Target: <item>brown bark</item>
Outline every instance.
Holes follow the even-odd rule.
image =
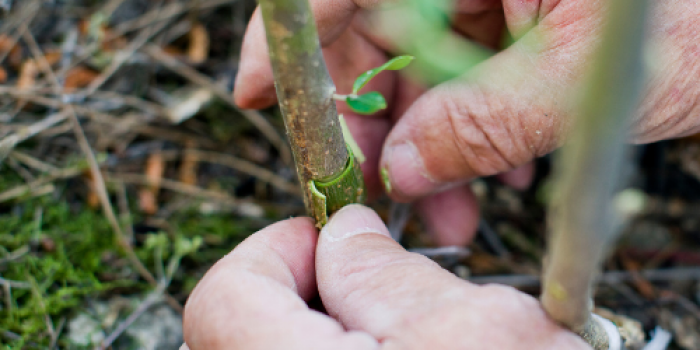
[[[308,185],[310,181],[330,181],[342,174],[349,162],[349,156],[342,133],[340,123],[332,96],[335,91],[335,87],[330,77],[323,57],[313,16],[307,0],[259,0],[265,27],[277,94],[295,161],[299,178],[304,191],[304,198],[308,212],[319,221],[327,213],[320,213],[318,207],[314,203],[313,195]]]

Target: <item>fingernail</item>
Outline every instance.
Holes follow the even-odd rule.
[[[356,204],[352,204],[344,207],[333,215],[328,222],[323,228],[321,232],[322,237],[332,242],[343,240],[350,237],[362,234],[378,234],[390,237],[389,232],[381,218],[371,209],[362,205]]]
[[[185,343],[183,343],[179,349],[180,350],[189,350],[189,348],[187,344]]]
[[[423,195],[432,192],[436,186],[436,181],[430,178],[425,168],[424,162],[414,144],[410,142],[406,142],[390,147],[387,151],[387,159],[382,170],[382,177],[388,192],[393,189],[410,196]]]

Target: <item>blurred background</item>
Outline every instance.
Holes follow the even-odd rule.
[[[248,235],[277,220],[305,214],[281,117],[276,108],[262,111],[239,110],[232,101],[231,92],[237,72],[241,39],[256,2],[249,0],[0,0],[0,344],[7,349],[73,349],[88,348],[139,349],[177,349],[182,342],[181,311],[188,295],[209,267]],[[607,263],[595,304],[636,319],[648,330],[660,325],[674,334],[674,349],[700,349],[700,137],[692,137],[637,147],[628,193],[643,199],[643,208],[626,224],[624,236]],[[536,161],[537,177],[530,189],[519,193],[491,178],[475,180],[471,186],[479,198],[483,214],[477,239],[468,256],[447,252],[434,258],[459,276],[479,283],[494,282],[509,284],[537,296],[545,232],[545,209],[551,193],[549,156]],[[429,248],[435,246],[415,215],[409,215],[401,242],[408,248]],[[371,204],[387,221],[395,208],[386,197]]]

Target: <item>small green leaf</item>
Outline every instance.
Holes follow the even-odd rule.
[[[379,68],[383,68],[385,70],[399,70],[404,68],[410,64],[410,62],[415,58],[412,56],[399,56],[392,59],[386,63],[382,66]]]
[[[372,114],[378,111],[387,107],[386,101],[382,95],[377,92],[369,92],[369,93],[357,96],[357,97],[348,96],[346,102],[351,109],[356,112],[362,114]]]
[[[412,56],[399,56],[390,60],[381,66],[367,71],[361,74],[356,80],[353,85],[353,94],[357,94],[362,87],[363,87],[373,78],[382,71],[387,70],[399,70],[404,68],[415,58]]]

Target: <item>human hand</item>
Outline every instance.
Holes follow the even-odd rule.
[[[251,236],[220,261],[204,276],[187,301],[184,317],[185,340],[191,350],[252,349],[484,349],[513,350],[518,349],[590,349],[582,339],[550,321],[535,299],[508,287],[492,285],[477,286],[457,278],[424,256],[408,252],[392,239],[382,221],[371,209],[358,205],[349,205],[332,217],[319,236],[311,221],[306,218],[295,218],[274,224]],[[306,304],[318,292],[328,315],[310,309]]]
[[[366,91],[380,91],[387,99],[390,108],[370,117],[355,116],[342,102],[338,106],[368,160],[363,166],[370,194],[380,191],[379,164],[388,171],[393,199],[406,201],[422,198],[418,204],[424,219],[440,244],[464,244],[471,240],[478,222],[478,206],[465,181],[473,178],[519,169],[502,175],[502,179],[516,188],[526,187],[532,177],[532,168],[526,165],[533,159],[550,152],[562,143],[570,126],[572,112],[570,100],[581,86],[583,76],[589,69],[591,56],[599,40],[607,1],[579,0],[539,1],[504,0],[500,1],[478,1],[460,0],[455,5],[454,29],[465,36],[497,50],[504,26],[517,39],[515,43],[471,70],[465,76],[430,89],[408,80],[394,72],[384,72],[366,87]],[[695,36],[700,27],[700,8],[691,0],[655,2],[650,25],[649,56],[651,77],[632,132],[632,142],[648,142],[697,132],[700,124],[700,86],[691,79],[700,75],[700,60]],[[371,19],[382,0],[311,0],[329,70],[340,94],[350,92],[353,80],[362,72],[386,62],[385,52],[392,49]],[[257,12],[250,23],[245,39],[234,96],[238,104],[246,108],[262,108],[275,102],[272,74],[267,54],[261,17]]]

